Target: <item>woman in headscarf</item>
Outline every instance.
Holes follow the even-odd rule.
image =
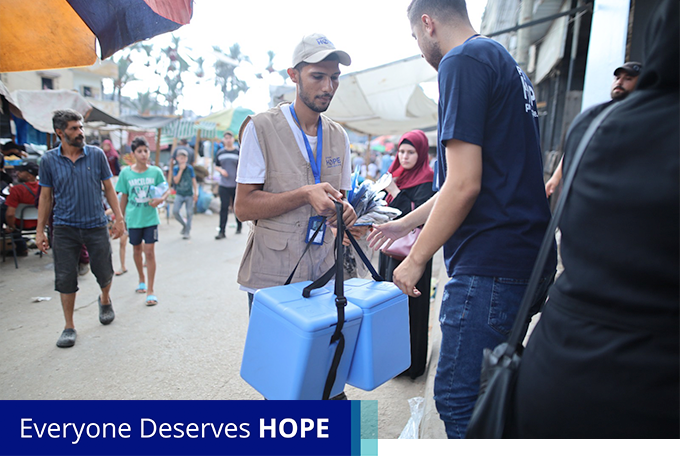
[[[112,143],[108,138],[102,142],[102,148],[107,158],[111,171],[114,176],[118,176],[120,172],[119,155]]]
[[[391,184],[386,188],[387,193],[386,200],[389,206],[399,209],[403,213],[397,218],[401,218],[430,199],[434,194],[432,188],[433,172],[429,165],[429,159],[428,152],[429,148],[427,136],[421,130],[414,130],[403,135],[398,144],[398,153],[388,172],[392,174],[393,179]],[[411,338],[411,366],[403,373],[414,379],[424,373],[427,361],[430,295],[432,268],[432,260],[430,259],[421,278],[415,287],[423,293],[417,298],[409,297],[410,334]],[[381,253],[379,265],[381,275],[388,281],[392,281],[392,273],[399,265],[401,261]]]
[[[508,436],[522,438],[680,438],[679,238],[679,141],[679,9],[677,0],[662,1],[648,24],[645,46],[645,65],[634,92],[618,104],[597,130],[586,149],[566,199],[561,223],[564,271],[550,291],[549,300],[527,346],[519,368]],[[579,115],[571,128],[565,146],[565,171],[569,168],[582,133],[602,108],[596,107]]]

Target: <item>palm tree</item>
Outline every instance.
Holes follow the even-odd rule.
[[[169,63],[165,72],[164,80],[167,87],[167,93],[163,94],[167,102],[170,114],[174,114],[176,110],[178,100],[181,96],[184,87],[183,74],[190,70],[190,66],[186,59],[180,54],[180,37],[172,35],[172,42],[170,46],[162,50],[162,55],[156,60],[159,67],[165,57]]]
[[[123,102],[129,107],[136,110],[138,114],[146,116],[155,113],[161,112],[166,107],[159,102],[156,95],[148,90],[147,92],[143,93],[138,92],[138,96],[136,100],[127,100]]]
[[[235,71],[243,61],[250,62],[250,58],[242,53],[239,44],[236,43],[229,48],[229,54],[224,53],[218,46],[213,46],[217,59],[214,65],[215,73],[215,85],[219,87],[223,94],[223,103],[226,108],[227,102],[232,103],[241,93],[245,93],[249,88],[246,82],[238,78]]]
[[[121,56],[117,61],[113,61],[115,62],[118,68],[118,72],[117,77],[114,81],[114,88],[116,92],[118,102],[121,103],[121,92],[123,87],[128,83],[135,80],[139,80],[129,70],[129,68],[132,63],[132,59],[129,51],[125,56]]]

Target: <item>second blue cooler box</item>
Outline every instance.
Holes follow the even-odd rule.
[[[337,344],[330,345],[330,340],[335,330],[337,319],[335,296],[327,287],[312,291],[310,298],[303,298],[302,291],[311,281],[262,289],[255,293],[241,367],[241,377],[266,398],[272,400],[322,400],[324,387]],[[345,339],[345,346],[330,397],[340,394],[344,389],[357,339],[362,317],[362,309],[349,302],[345,308],[345,322],[342,332]]]
[[[378,282],[364,279],[354,278],[344,282],[344,293],[347,301],[361,308],[363,315],[361,326],[348,378],[347,383],[358,388],[370,391],[398,375],[410,367],[410,338],[408,296],[403,293],[391,282]]]

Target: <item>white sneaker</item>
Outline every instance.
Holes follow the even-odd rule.
[[[79,263],[78,270],[78,274],[81,276],[85,275],[90,271],[90,267],[88,263]]]

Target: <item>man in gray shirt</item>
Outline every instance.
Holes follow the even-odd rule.
[[[236,174],[238,165],[239,153],[239,149],[234,143],[234,135],[229,131],[224,133],[223,142],[224,147],[215,154],[214,162],[216,166],[215,169],[220,173],[219,194],[221,204],[219,234],[214,238],[218,240],[226,238],[225,232],[228,216],[230,201],[232,205],[235,198],[236,186]],[[235,215],[237,225],[236,234],[241,234],[242,224]]]

